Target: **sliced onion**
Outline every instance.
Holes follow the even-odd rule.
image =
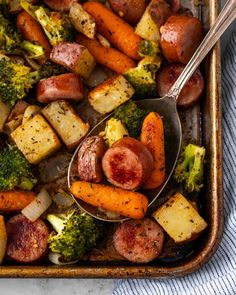
[[[89,88],[93,88],[97,86],[103,82],[108,79],[108,77],[106,73],[99,67],[96,67],[95,69],[90,76],[85,82],[85,83]]]
[[[64,191],[62,190],[61,190],[53,196],[53,200],[56,204],[58,208],[62,209],[66,209],[72,206],[74,202],[74,200],[71,195],[70,195]]]
[[[50,196],[47,191],[43,189],[29,205],[22,210],[22,214],[26,216],[30,221],[34,222],[36,220],[48,209],[52,202],[52,200]]]
[[[62,255],[58,253],[50,252],[49,251],[48,257],[49,261],[53,263],[53,264],[60,265],[67,265],[74,264],[78,262],[78,260],[74,261],[66,262],[61,261]]]

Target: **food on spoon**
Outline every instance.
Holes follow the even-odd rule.
[[[32,119],[35,115],[41,113],[42,109],[42,108],[37,105],[30,105],[25,109],[22,120],[22,124],[23,124],[28,120]]]
[[[37,114],[31,119],[27,121],[22,125],[20,126],[14,131],[11,134],[12,139],[14,140],[17,146],[31,164],[38,164],[42,160],[58,150],[62,146],[57,136],[52,128],[40,114]]]
[[[92,39],[92,40],[81,34],[77,34],[76,41],[80,44],[86,47],[91,53],[95,59],[97,63],[98,63],[106,67],[119,74],[123,74],[124,73],[131,68],[135,67],[136,65],[134,61],[129,57],[117,50],[111,47],[109,48],[102,46],[98,40],[94,39]]]
[[[190,59],[201,42],[203,37],[203,30],[201,22],[197,18],[189,16],[179,15],[176,15],[169,17],[165,24],[161,27],[161,45],[164,55],[169,62],[179,62],[185,64],[187,64]]]
[[[162,185],[165,180],[165,157],[164,134],[164,129],[163,122],[160,116],[155,112],[150,112],[145,118],[143,122],[141,134],[140,139],[143,144],[149,149],[153,157],[154,162],[153,169],[143,186],[143,188],[148,189],[154,189]]]
[[[25,11],[21,11],[17,16],[17,26],[22,35],[24,39],[29,41],[37,45],[41,45],[44,49],[46,58],[50,58],[49,57],[51,50],[51,46],[42,28],[38,22],[31,16]]]
[[[2,263],[5,256],[7,243],[7,235],[6,228],[4,220],[4,217],[0,215],[0,264]]]
[[[189,192],[200,191],[203,186],[204,165],[205,155],[206,151],[204,147],[202,147],[192,144],[188,144],[184,149],[181,154],[178,160],[177,165],[174,172],[174,177],[177,182],[183,184],[185,189]]]
[[[53,227],[56,232],[56,234],[52,232],[49,237],[49,247],[52,252],[57,253],[62,255],[63,261],[74,261],[79,259],[86,253],[92,249],[96,244],[98,240],[101,236],[103,232],[103,228],[101,222],[97,221],[90,216],[85,213],[82,213],[76,210],[71,210],[64,214],[51,214],[47,215],[47,219]]]
[[[79,0],[43,0],[43,2],[47,5],[53,10],[66,12],[69,11],[69,10],[73,4],[74,3],[78,1]]]
[[[190,107],[196,104],[199,100],[204,89],[204,80],[202,75],[199,69],[198,69],[187,82],[184,87],[180,93],[178,97],[177,104],[180,107],[185,108]],[[184,70],[184,66],[180,64],[170,64],[172,65],[167,65],[161,69],[157,76],[157,91],[160,97],[162,97],[166,95],[180,75],[183,70]]]
[[[49,78],[40,81],[37,86],[37,98],[38,102],[44,103],[48,103],[54,100],[65,99],[69,99],[73,100],[78,101],[82,100],[84,96],[83,89],[83,85],[80,77],[78,74],[70,73],[66,73],[68,74],[64,74],[57,76],[53,76]]]
[[[198,237],[199,235],[207,226],[206,222],[204,220],[199,214],[188,200],[183,196],[179,193],[177,193],[173,196],[156,211],[153,216],[156,220],[173,240],[177,243],[181,243],[191,241]]]
[[[134,190],[138,188],[150,177],[153,167],[153,157],[151,153],[147,147],[137,140],[133,138],[129,137],[124,137],[113,144],[111,148],[108,149],[104,156],[102,160],[102,165],[104,173],[108,181],[115,186],[125,189],[130,190]]]
[[[123,104],[117,108],[114,112],[114,117],[122,121],[127,129],[130,137],[137,138],[139,138],[141,132],[142,124],[144,119],[148,113],[148,111],[139,108],[134,101],[130,100],[129,101]]]
[[[134,95],[134,90],[130,83],[121,75],[116,76],[102,83],[91,91],[90,91],[88,95],[88,99],[92,107],[98,112],[102,114],[108,113],[112,111],[119,106],[130,99]]]
[[[111,147],[115,142],[124,137],[129,136],[128,132],[124,124],[119,120],[115,118],[111,118],[106,122],[106,126],[104,131],[102,132],[100,132],[100,134],[105,140],[109,147]]]
[[[86,12],[83,8],[83,6],[76,2],[74,2],[71,6],[70,8],[69,15],[70,20],[72,24],[77,31],[82,33],[86,36],[91,39],[93,39],[95,38],[96,30],[96,23],[92,16]]]
[[[139,98],[147,98],[147,97],[151,98],[156,96],[156,72],[160,66],[161,64],[162,59],[158,56],[152,57],[146,56],[139,62],[137,67],[129,70],[124,74],[125,77],[135,89],[135,96]]]
[[[102,158],[106,150],[106,146],[103,137],[99,136],[92,136],[87,138],[83,141],[78,153],[78,168],[79,178],[84,181],[91,182],[99,183],[102,179],[103,174],[102,169],[102,163],[101,165]]]
[[[10,191],[0,192],[0,212],[6,214],[15,212],[19,212],[23,209],[33,201],[35,197],[35,193],[34,192],[19,190],[12,190]]]
[[[142,40],[139,36],[134,33],[134,29],[127,23],[122,19],[116,15],[104,5],[100,3],[96,2],[86,2],[83,7],[95,20],[97,27],[97,31],[106,38],[114,47],[118,49],[125,54],[134,59],[139,59],[139,56],[137,52],[141,41]]]
[[[16,187],[27,190],[31,190],[37,181],[32,172],[32,167],[18,149],[14,146],[7,145],[4,149],[0,151],[0,191],[6,191],[14,189]]]
[[[77,147],[82,138],[86,135],[89,130],[89,124],[83,122],[83,121],[73,108],[68,102],[62,100],[58,100],[51,103],[46,106],[42,111],[42,113],[47,120],[54,129],[58,134],[64,143],[65,143],[69,150],[73,150],[76,146]]]
[[[119,224],[117,228],[113,237],[114,246],[118,252],[128,260],[137,263],[146,263],[151,261],[157,258],[161,252],[163,247],[164,241],[164,233],[161,227],[153,219],[147,218],[139,220],[130,220]]]
[[[48,238],[49,234],[48,229],[45,223],[40,219],[38,219],[34,222],[30,222],[24,215],[20,214],[10,218],[6,225],[7,229],[8,240],[7,247],[7,256],[16,261],[22,263],[31,263],[40,260],[46,254],[48,247]]]
[[[148,207],[148,199],[143,194],[136,192],[124,190],[122,189],[100,184],[96,184],[80,181],[74,181],[71,186],[70,189],[72,193],[76,198],[80,199],[89,204],[106,210],[111,211],[130,218],[136,219],[140,219],[144,217]]]
[[[117,14],[128,22],[132,23],[133,24],[137,24],[140,19],[142,16],[145,10],[146,6],[145,0],[138,0],[140,1],[134,0],[108,0],[108,2],[110,5],[113,11],[117,13]]]
[[[170,8],[168,4],[165,0],[152,0],[146,9],[144,13],[135,30],[135,33],[141,37],[146,40],[153,41],[159,41],[160,39],[160,28],[171,14],[171,12]]]
[[[139,47],[138,52],[138,53],[141,57],[150,56],[152,57],[155,56],[160,53],[160,48],[159,43],[155,41],[143,40],[142,40]]]
[[[88,50],[87,48],[82,45],[76,44],[78,43],[61,42],[55,46],[54,47],[50,55],[50,59],[55,63],[59,64],[63,66],[69,70],[75,72],[73,73],[80,74],[85,80],[89,77],[91,73],[94,69],[96,64],[94,58]]]
[[[60,42],[66,41],[70,41],[73,39],[74,35],[74,30],[71,24],[67,15],[59,12],[51,12],[47,13],[45,9],[41,5],[39,8],[35,10],[35,15],[38,21],[42,27],[48,39],[52,46],[56,45]]]

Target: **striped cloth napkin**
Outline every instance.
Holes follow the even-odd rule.
[[[203,295],[236,295],[236,183],[236,91],[236,27],[234,31],[224,53],[222,64],[222,95],[223,117],[223,164],[224,186],[224,207],[225,221],[223,237],[220,247],[209,263],[204,266],[197,272],[191,275],[185,277],[173,279],[147,280],[141,279],[119,280],[113,292],[113,295]]]

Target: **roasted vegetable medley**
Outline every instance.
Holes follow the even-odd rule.
[[[201,22],[188,11],[181,8],[180,0],[109,0],[105,1],[53,0],[0,0],[0,215],[0,264],[10,260],[27,264],[48,260],[58,265],[70,264],[87,259],[92,260],[92,256],[113,248],[110,260],[125,259],[135,263],[146,263],[156,259],[162,254],[169,240],[174,245],[186,244],[197,238],[207,226],[193,198],[204,187],[204,176],[205,148],[198,146],[196,142],[185,142],[172,179],[175,189],[156,210],[153,214],[147,213],[150,201],[148,197],[150,191],[160,189],[167,179],[166,166],[168,145],[164,143],[167,131],[165,120],[157,112],[140,108],[136,101],[140,99],[160,97],[167,93],[176,80],[202,40],[203,31]],[[198,103],[204,88],[204,81],[199,68],[187,83],[178,98],[177,105],[183,109],[191,107]],[[72,196],[112,216],[123,216],[127,221],[113,225],[98,220],[79,209]],[[68,166],[74,152],[79,145],[72,185],[68,188],[67,177]],[[111,113],[100,133],[87,136],[94,123]]]

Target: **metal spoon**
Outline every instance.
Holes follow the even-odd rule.
[[[185,84],[189,79],[217,41],[236,17],[236,0],[228,0],[218,17],[215,23],[209,31],[177,80],[168,93],[168,94],[161,98],[146,99],[137,101],[138,106],[144,109],[155,111],[161,115],[167,123],[171,131],[171,138],[167,138],[166,161],[166,173],[167,177],[165,183],[158,189],[144,191],[149,199],[149,206],[152,205],[163,190],[171,177],[177,161],[182,141],[182,129],[177,109],[176,102],[177,98]],[[90,205],[80,200],[74,198],[79,207],[94,217],[103,221],[118,222],[128,219],[121,216],[114,214],[108,213]],[[110,114],[95,126],[87,136],[97,135],[104,130],[106,122],[113,115]],[[68,170],[68,183],[69,189],[73,178],[73,167],[76,163],[78,150],[80,149],[81,143],[76,150],[71,160]]]

